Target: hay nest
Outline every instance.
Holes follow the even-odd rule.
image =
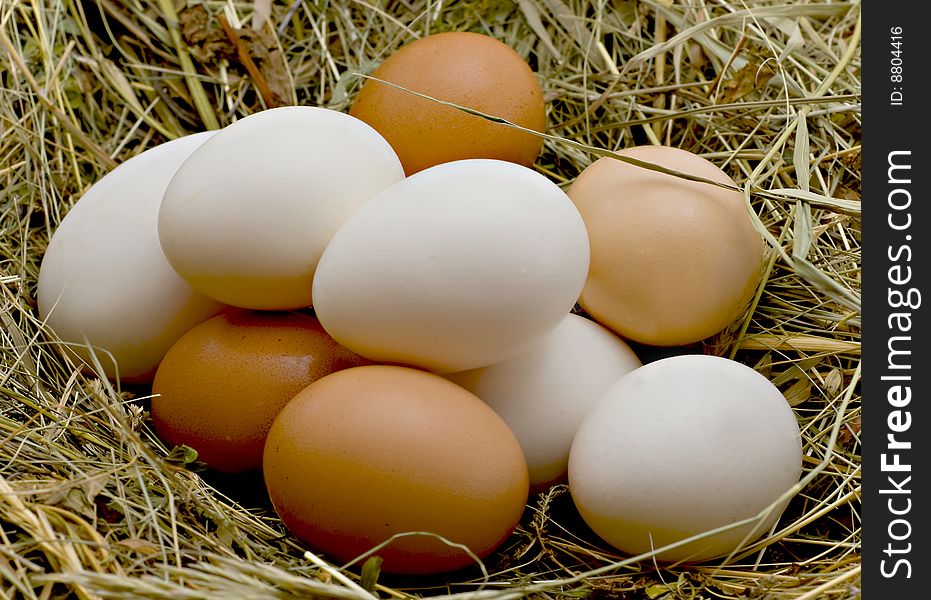
[[[0,596],[13,598],[288,598],[292,597],[349,598],[433,596],[572,598],[841,598],[858,596],[860,566],[860,292],[860,2],[550,0],[428,2],[424,0],[307,0],[238,2],[166,0],[15,0],[0,2],[0,351]],[[742,187],[770,247],[766,277],[745,319],[704,345],[705,351],[749,363],[780,387],[798,415],[804,443],[804,476],[785,515],[767,536],[725,561],[679,566],[617,555],[583,528],[562,485],[531,499],[520,528],[481,569],[424,579],[378,577],[377,569],[341,569],[304,550],[261,501],[195,471],[185,453],[166,449],[149,430],[145,388],[127,388],[84,373],[60,354],[56,340],[38,319],[35,299],[38,268],[50,235],[80,195],[116,164],[163,141],[225,123],[272,105],[297,103],[346,110],[364,74],[398,46],[433,31],[483,31],[513,46],[537,71],[548,101],[550,133],[536,167],[556,182],[567,185],[601,150],[661,142],[691,150],[722,166]]]

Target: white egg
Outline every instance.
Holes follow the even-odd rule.
[[[212,131],[184,137],[152,148],[126,161],[93,185],[66,215],[50,241],[40,269],[38,284],[39,315],[81,358],[90,359],[87,343],[92,346],[107,376],[132,381],[150,381],[163,355],[177,339],[195,325],[220,311],[223,305],[193,290],[169,265],[160,249],[156,227],[157,215],[163,192],[179,166],[197,148],[212,136]]]
[[[507,359],[554,328],[575,304],[588,271],[589,241],[581,217],[564,192],[542,175],[522,166],[498,160],[476,159],[442,164],[419,172],[384,191],[356,212],[337,233],[323,255],[314,280],[313,303],[321,324],[339,343],[373,360],[417,366],[444,373],[474,368]]]
[[[568,314],[553,331],[513,358],[486,367],[447,375],[449,379],[472,392],[492,407],[510,427],[520,442],[527,460],[531,484],[535,490],[563,480],[566,474],[569,452],[576,430],[584,418],[608,387],[624,375],[641,366],[641,362],[627,344],[605,328],[590,320],[574,314]]]
[[[574,502],[588,525],[606,541],[629,554],[639,554],[758,515],[779,500],[799,480],[802,458],[798,423],[790,406],[772,383],[749,367],[727,359],[699,354],[664,359],[641,367],[617,381],[584,420],[572,445],[569,462],[569,485]],[[659,559],[669,561],[697,561],[728,554],[745,540],[754,541],[777,521],[787,503],[783,500],[762,520],[706,537],[660,554]]]
[[[310,306],[313,274],[322,251],[345,219],[371,197],[404,177],[403,167],[391,147],[375,130],[360,120],[336,111],[311,107],[282,107],[253,114],[226,127],[187,160],[166,190],[158,220],[159,237],[166,256],[174,268],[199,291],[233,306],[256,309],[290,309]]]

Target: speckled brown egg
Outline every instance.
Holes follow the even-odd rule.
[[[481,558],[489,554],[512,532],[522,513],[528,494],[527,466],[520,445],[506,424],[475,395],[438,376],[409,368],[377,365],[345,370],[322,378],[298,394],[279,414],[270,431],[264,457],[264,477],[272,501],[288,530],[333,560],[347,561],[402,532],[429,532],[465,546]],[[434,536],[418,534],[398,538],[376,553],[384,559],[382,570],[397,573],[427,573],[454,570],[474,562],[462,548],[445,544]]]
[[[498,117],[532,130],[544,132],[546,117],[542,91],[531,68],[511,47],[489,36],[467,32],[449,32],[431,35],[404,46],[389,57],[373,72],[372,76],[422,94]],[[467,158],[485,158],[505,160],[528,166],[533,164],[542,147],[542,138],[417,96],[374,80],[366,80],[349,113],[368,123],[388,141],[399,157],[408,175],[438,164]]]
[[[605,157],[586,168],[567,191],[587,226],[591,247],[590,270],[579,302],[593,318],[630,340],[658,346],[675,346],[697,341],[723,330],[744,312],[760,280],[764,243],[753,225],[741,193],[710,184],[688,180]],[[618,154],[718,183],[734,186],[734,181],[717,166],[691,152],[663,146],[644,146],[625,149]]]
[[[197,450],[199,459],[215,470],[227,472],[240,472],[260,468],[266,435],[276,415],[293,396],[309,384],[330,373],[369,362],[337,344],[323,329],[315,318],[299,313],[261,313],[236,310],[214,317],[193,328],[172,346],[160,364],[154,379],[151,415],[158,435],[170,446],[185,444]]]

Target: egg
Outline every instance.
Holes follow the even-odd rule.
[[[543,132],[547,123],[542,91],[531,68],[511,47],[489,36],[467,32],[447,32],[427,36],[404,46],[390,56],[373,72],[371,76],[418,93],[504,119],[531,130]],[[373,79],[365,81],[349,113],[368,123],[383,135],[396,151],[408,175],[441,163],[470,158],[487,158],[511,161],[526,166],[532,165],[544,144],[541,137],[423,98]]]
[[[292,309],[310,306],[312,277],[322,251],[342,222],[368,199],[405,176],[399,160],[387,142],[368,125],[349,115],[321,108],[292,106],[263,111],[238,120],[217,133],[184,163],[167,187],[158,217],[158,236],[168,261],[195,289],[226,304],[253,309]]]
[[[521,516],[528,492],[527,466],[519,444],[505,423],[476,396],[436,375],[403,367],[377,365],[349,369],[324,377],[300,392],[277,416],[269,434],[264,459],[264,478],[275,509],[293,534],[324,553],[330,561],[348,561],[397,534],[408,532],[430,532],[398,538],[376,553],[383,558],[382,571],[396,573],[430,573],[447,571],[473,564],[473,559],[460,547],[446,544],[436,536],[466,547],[482,559],[507,539]]]
[[[527,460],[532,491],[539,491],[565,478],[569,452],[576,430],[584,418],[608,387],[621,377],[642,364],[629,346],[607,329],[579,315],[568,314],[552,332],[515,357],[487,367],[447,375],[448,379],[472,392],[492,407],[507,423],[519,440]]]
[[[612,385],[580,425],[572,445],[569,460],[569,486],[574,503],[589,526],[606,541],[626,553],[636,555],[755,516],[774,504],[762,519],[662,552],[657,558],[666,561],[699,561],[728,554],[744,541],[752,542],[776,523],[788,502],[783,496],[800,478],[802,457],[799,428],[794,413],[777,388],[764,377],[743,364],[716,356],[686,355],[659,360],[632,371]]]
[[[588,240],[582,220],[566,194],[544,176],[519,165],[498,160],[474,159],[442,164],[420,172],[387,189],[357,211],[334,236],[319,262],[313,285],[314,310],[326,330],[341,344],[375,361],[415,366],[439,372],[466,370],[506,360],[556,327],[577,301],[588,267]]]
[[[156,432],[171,446],[183,444],[196,449],[199,459],[215,470],[232,473],[260,469],[266,435],[276,415],[293,396],[312,382],[335,371],[369,363],[336,343],[313,317],[298,313],[261,313],[237,310],[214,317],[193,328],[173,345],[158,368],[153,384],[151,413]]]
[[[39,316],[80,360],[93,364],[92,353],[96,356],[107,377],[142,383],[150,382],[161,358],[173,343],[191,327],[219,312],[224,305],[197,292],[172,269],[162,252],[157,238],[156,221],[162,194],[177,169],[187,157],[212,136],[212,131],[179,138],[146,150],[121,164],[94,184],[69,211],[53,234],[41,264],[38,280],[38,300]]]
[[[764,246],[761,235],[755,230],[741,193],[653,171],[606,157],[585,168],[567,191],[586,223],[591,242],[591,269],[579,302],[592,317],[630,340],[657,346],[683,345],[709,337],[727,327],[744,312],[760,280]],[[690,152],[670,147],[648,146],[624,149],[617,154],[727,185],[736,184],[714,164]]]

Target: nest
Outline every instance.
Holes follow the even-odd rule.
[[[0,596],[14,598],[352,598],[433,596],[483,598],[846,598],[860,595],[860,2],[691,2],[611,0],[427,1],[423,0],[133,1],[15,0],[0,4],[0,352]],[[693,565],[666,565],[645,557],[622,557],[584,528],[563,485],[532,498],[515,534],[479,568],[416,580],[379,575],[376,564],[346,570],[311,553],[289,536],[268,506],[233,483],[199,472],[186,452],[165,448],[150,430],[145,387],[126,387],[83,372],[60,352],[60,344],[37,317],[37,270],[51,234],[76,200],[116,164],[160,143],[276,105],[299,104],[346,110],[364,74],[400,45],[432,32],[481,31],[513,46],[537,71],[548,105],[549,133],[537,169],[565,186],[601,152],[642,144],[667,144],[693,151],[721,166],[740,184],[769,249],[765,278],[745,318],[703,345],[703,351],[749,363],[779,387],[795,410],[803,435],[804,471],[796,496],[769,534],[728,559]]]

